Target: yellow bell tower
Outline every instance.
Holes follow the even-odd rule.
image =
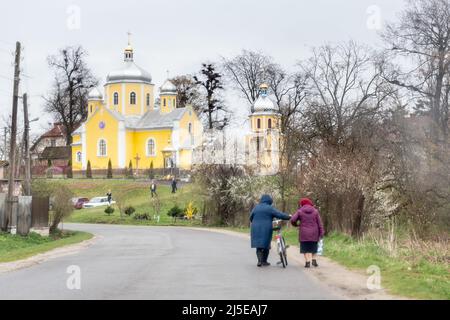
[[[263,175],[269,175],[276,174],[279,169],[279,162],[280,126],[281,116],[274,102],[268,97],[268,88],[267,84],[261,84],[260,86],[258,99],[255,101],[252,113],[249,118],[250,121],[251,133],[246,136],[246,162],[248,166],[255,168],[257,173]]]
[[[167,79],[163,85],[160,90],[160,112],[163,113],[169,113],[173,111],[173,110],[177,108],[177,90],[175,85],[168,79]]]

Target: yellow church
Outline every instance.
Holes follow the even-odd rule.
[[[74,170],[86,170],[89,160],[92,170],[107,169],[109,160],[111,160],[113,169],[125,169],[131,161],[134,169],[148,169],[153,161],[154,169],[161,168],[177,168],[187,170],[191,169],[194,149],[201,144],[203,129],[200,119],[191,106],[178,109],[177,100],[177,91],[175,85],[168,80],[161,86],[159,94],[159,105],[155,103],[155,88],[150,74],[135,64],[133,48],[129,44],[124,51],[124,59],[122,67],[108,74],[104,88],[104,95],[96,87],[89,93],[88,104],[88,118],[73,134],[72,155],[72,165]]]

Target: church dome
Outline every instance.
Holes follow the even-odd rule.
[[[254,106],[254,111],[257,112],[278,112],[274,102],[269,98],[268,93],[268,87],[265,83],[260,86],[260,93],[258,99],[255,101]]]
[[[89,92],[88,97],[91,100],[101,100],[103,99],[103,95],[102,94],[98,89],[99,88],[95,87]]]
[[[128,82],[140,82],[147,83],[151,84],[152,80],[150,73],[149,73],[135,64],[133,61],[125,61],[123,67],[119,69],[113,71],[108,74],[107,79],[107,83]]]
[[[166,80],[164,84],[162,86],[160,90],[161,90],[161,93],[177,93],[177,89],[175,85],[169,80]]]
[[[132,47],[129,43],[124,52],[124,60],[122,68],[113,71],[108,74],[107,79],[107,83],[133,82],[146,83],[151,84],[152,80],[151,74],[141,68],[134,63],[134,52]]]

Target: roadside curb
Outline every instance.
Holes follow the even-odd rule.
[[[95,235],[90,239],[81,242],[57,248],[51,250],[43,253],[37,254],[28,258],[20,260],[9,262],[4,263],[0,263],[0,274],[16,271],[21,269],[28,268],[34,265],[40,264],[49,260],[56,258],[78,253],[80,251],[89,247],[102,237]]]

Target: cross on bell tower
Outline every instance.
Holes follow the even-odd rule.
[[[124,56],[124,61],[128,62],[132,62],[134,59],[134,54],[133,49],[131,45],[131,32],[127,32],[128,38],[128,45],[125,49]]]

